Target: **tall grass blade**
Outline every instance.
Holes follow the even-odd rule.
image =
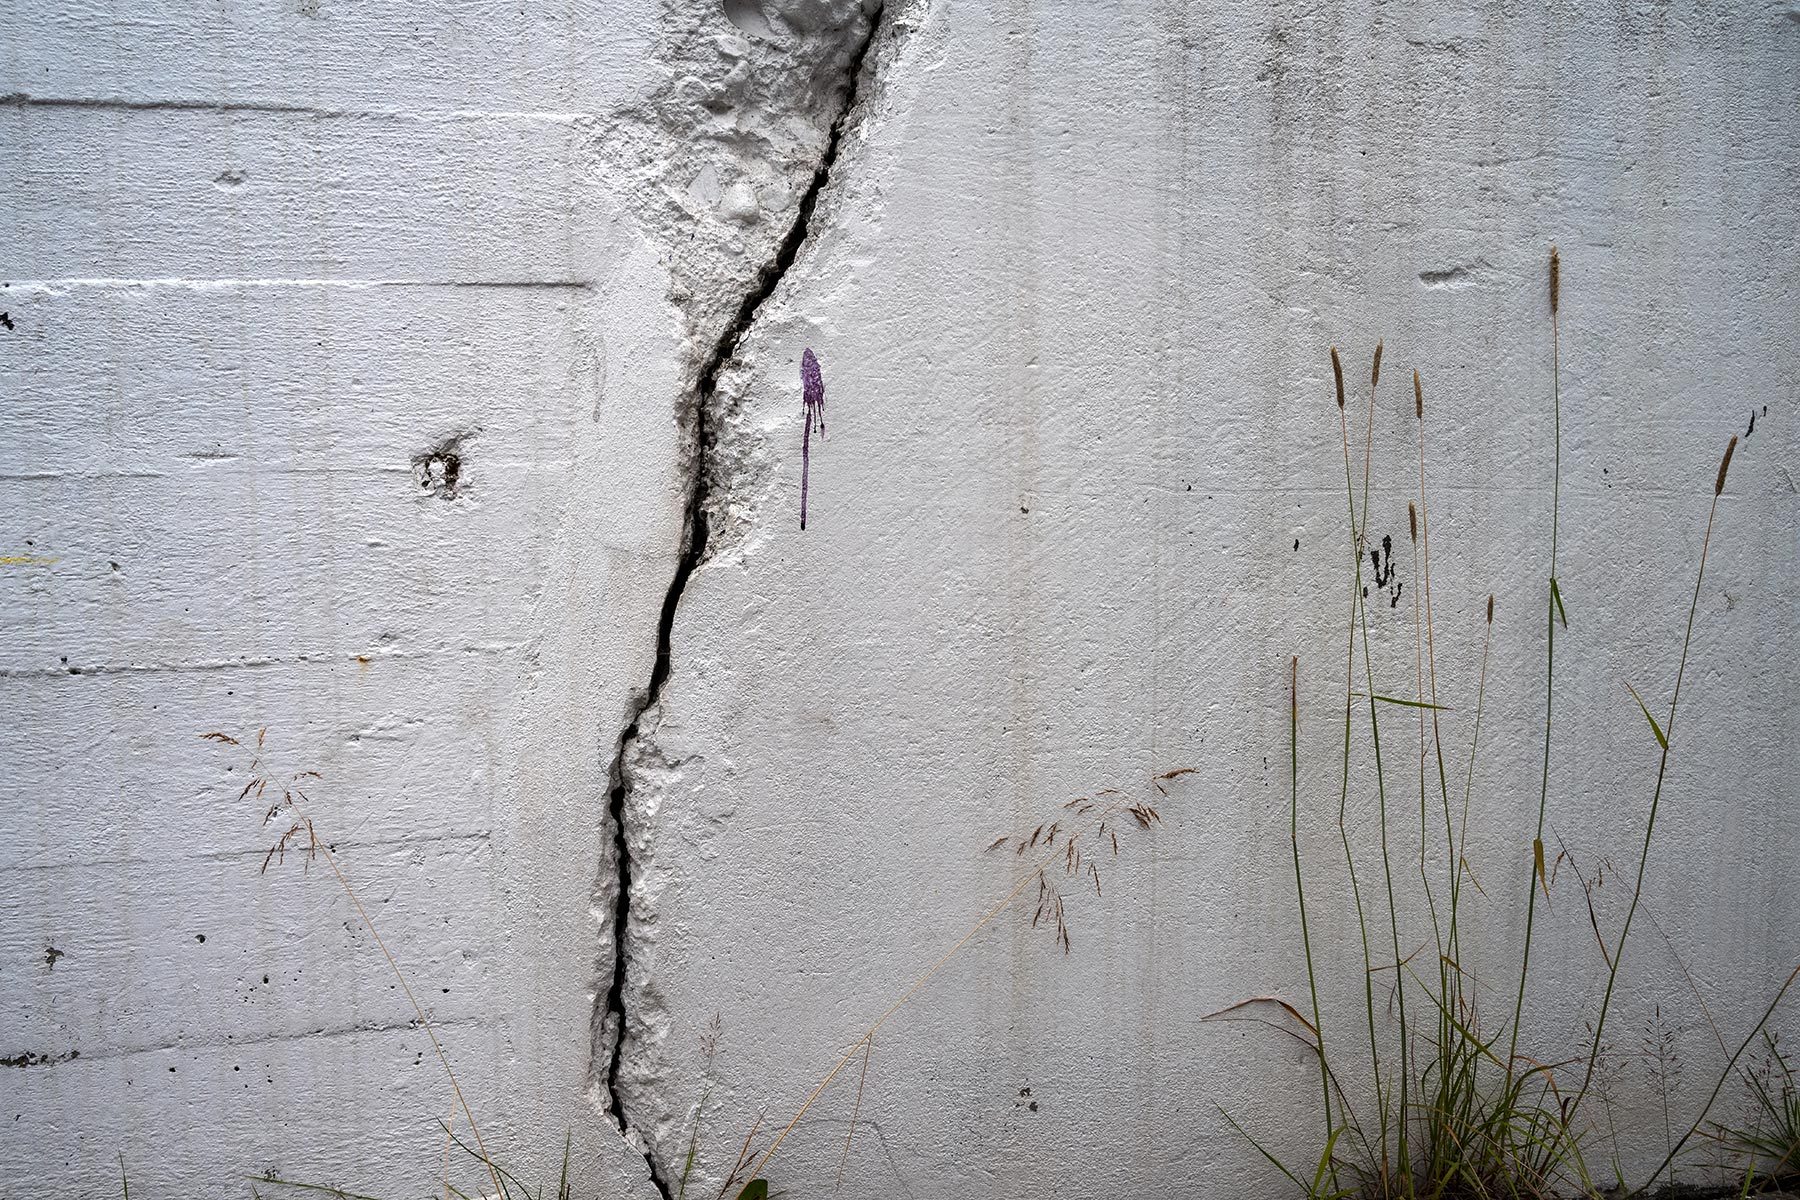
[[[1659,727],[1652,723],[1661,744],[1661,753],[1631,898],[1614,950],[1613,960],[1597,1018],[1583,1081],[1570,1106],[1568,1116],[1572,1118],[1591,1085],[1627,939],[1641,900],[1646,870],[1667,772],[1680,695],[1692,643],[1693,629],[1704,579],[1714,525],[1728,466],[1737,441],[1734,435],[1727,446],[1719,469],[1704,531],[1667,720]]]
[[[1542,843],[1547,808],[1553,721],[1555,642],[1557,616],[1561,612],[1565,629],[1567,624],[1557,577],[1557,557],[1560,515],[1560,255],[1552,244],[1549,261],[1549,294],[1552,330],[1553,453],[1551,533],[1549,558],[1542,770],[1535,839]],[[1528,982],[1537,893],[1535,877],[1528,885],[1528,899],[1516,1001],[1511,1024],[1508,1057],[1508,1081],[1510,1090]]]
[[[1668,739],[1661,726],[1658,722],[1634,687],[1627,683],[1626,687],[1635,701],[1639,704],[1640,709],[1648,722],[1659,745],[1664,750],[1668,749]]]
[[[1253,1136],[1223,1107],[1215,1105],[1222,1116],[1242,1137],[1297,1187],[1305,1193],[1307,1189],[1298,1176]]]
[[[1800,977],[1800,965],[1797,965],[1777,990],[1761,1017],[1751,1029],[1726,1065],[1696,1120],[1649,1177],[1652,1181],[1672,1164],[1682,1148],[1701,1127],[1736,1065],[1753,1040],[1762,1032],[1789,991]]]
[[[1324,1125],[1328,1144],[1335,1144],[1337,1133],[1333,1124],[1329,1070],[1322,1030],[1322,1021],[1309,921],[1307,911],[1298,838],[1298,678],[1297,655],[1290,658],[1290,834],[1298,910],[1313,1018],[1311,1026],[1320,1068]]]

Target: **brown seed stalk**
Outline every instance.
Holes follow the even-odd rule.
[[[1724,486],[1729,465],[1738,440],[1737,436],[1733,435],[1728,444],[1719,468],[1715,484],[1715,497],[1721,494]]]
[[[1491,593],[1487,602],[1487,624],[1492,624],[1494,610],[1494,597]]]
[[[1557,247],[1553,244],[1550,250],[1549,271],[1549,294],[1551,311],[1554,316],[1559,310],[1560,287],[1560,259]]]
[[[1384,343],[1378,340],[1378,344],[1374,353],[1371,377],[1371,384],[1372,390],[1378,386],[1379,376]]]
[[[1415,395],[1415,415],[1417,419],[1422,419],[1422,384],[1419,372],[1416,368],[1413,372],[1413,379]]]
[[[1411,540],[1415,545],[1418,540],[1418,527],[1416,506],[1413,502],[1409,501],[1408,505],[1409,521],[1409,531]]]
[[[1342,410],[1345,406],[1345,392],[1342,369],[1338,349],[1332,345],[1330,353],[1335,382],[1337,406]]]

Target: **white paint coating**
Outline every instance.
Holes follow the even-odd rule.
[[[1621,682],[1668,691],[1717,456],[1757,410],[1722,508],[1647,901],[1727,1033],[1744,1030],[1795,961],[1795,516],[1795,111],[1800,23],[1768,5],[1721,20],[1677,10],[1507,20],[1448,4],[1416,17],[1333,6],[1292,15],[1254,5],[1109,8],[941,4],[884,61],[882,86],[810,247],[744,351],[725,454],[738,468],[717,555],[689,581],[655,745],[664,782],[647,816],[647,954],[635,1004],[658,1009],[657,1036],[626,1048],[643,1073],[639,1114],[665,1158],[680,1148],[691,1100],[666,1084],[699,1071],[702,1022],[722,1012],[720,1124],[784,1123],[842,1050],[1016,878],[982,847],[1050,819],[1065,799],[1192,765],[1163,807],[1169,828],[1128,846],[1101,902],[1075,902],[1069,958],[1020,911],[978,939],[878,1038],[849,1171],[861,1195],[1279,1195],[1277,1176],[1218,1116],[1222,1104],[1288,1155],[1306,1156],[1316,1076],[1299,1046],[1255,1025],[1202,1022],[1202,1015],[1252,995],[1305,996],[1287,846],[1286,664],[1302,659],[1306,859],[1333,986],[1332,1029],[1354,1051],[1361,974],[1334,828],[1346,597],[1343,471],[1326,348],[1346,346],[1360,435],[1370,350],[1386,336],[1374,533],[1394,536],[1409,581],[1405,506],[1418,470],[1408,370],[1426,379],[1436,622],[1453,754],[1465,755],[1484,597],[1498,592],[1495,659],[1470,849],[1489,898],[1473,902],[1483,984],[1514,966],[1537,783],[1551,439],[1546,245],[1561,243],[1565,275],[1562,575],[1573,627],[1561,644],[1550,823],[1587,864],[1613,862],[1597,902],[1615,925],[1657,749]],[[1657,928],[1640,915],[1612,1028],[1619,1152],[1629,1172],[1653,1165],[1663,1122],[1641,1046],[1656,1005],[1681,1032],[1674,1109],[1692,1114],[1721,1059]],[[1574,1053],[1603,968],[1566,865],[1539,937],[1527,1050]],[[830,1193],[858,1083],[854,1066],[788,1142],[773,1175],[801,1195]],[[830,437],[813,450],[809,530],[799,533],[800,355],[810,345],[824,364]],[[1417,855],[1415,723],[1388,716],[1401,867]],[[1373,631],[1387,687],[1412,692],[1411,583]],[[1376,845],[1366,752],[1351,812],[1365,870]],[[1409,951],[1429,928],[1407,913]]]
[[[1662,1114],[1639,1047],[1655,1005],[1679,1027],[1686,1112],[1719,1059],[1671,947],[1729,1034],[1795,963],[1796,575],[1795,323],[1800,22],[1787,4],[1506,16],[1450,2],[1415,15],[1344,7],[919,3],[890,3],[807,242],[724,369],[708,408],[709,553],[682,593],[667,689],[625,751],[633,889],[620,1094],[666,1174],[677,1173],[704,1075],[698,1035],[716,1011],[723,1024],[700,1172],[707,1196],[757,1111],[781,1125],[844,1045],[1015,879],[983,846],[1037,824],[1067,798],[1180,766],[1161,833],[1130,840],[1101,900],[1073,901],[1070,956],[1015,911],[980,936],[878,1040],[847,1195],[1275,1195],[1272,1173],[1218,1118],[1218,1104],[1286,1147],[1310,1137],[1311,1067],[1296,1045],[1203,1015],[1252,994],[1304,995],[1286,854],[1286,663],[1301,656],[1307,870],[1334,979],[1359,970],[1332,825],[1344,630],[1343,470],[1325,347],[1342,344],[1353,382],[1386,337],[1373,529],[1401,543],[1402,603],[1373,614],[1378,660],[1398,692],[1413,687],[1405,507],[1417,461],[1406,372],[1426,378],[1434,600],[1451,744],[1464,747],[1482,603],[1500,597],[1470,853],[1488,894],[1474,908],[1484,968],[1505,976],[1538,766],[1549,438],[1544,246],[1564,255],[1562,576],[1571,628],[1560,644],[1551,822],[1573,850],[1628,870],[1656,761],[1622,680],[1665,699],[1717,454],[1745,425],[1713,548],[1647,902],[1626,972],[1613,1102],[1628,1168],[1654,1163]],[[654,661],[657,617],[680,551],[694,381],[799,214],[868,22],[850,0],[523,7],[446,0],[409,14],[304,0],[192,14],[41,7],[7,18],[0,78],[0,397],[0,687],[9,770],[0,789],[0,1058],[0,1160],[41,1194],[103,1194],[123,1153],[141,1194],[237,1194],[260,1171],[401,1195],[431,1186],[449,1097],[377,954],[326,876],[256,869],[267,843],[229,756],[197,735],[265,726],[282,768],[322,772],[312,808],[436,1016],[487,1136],[529,1171],[551,1169],[568,1129],[586,1193],[656,1195],[605,1109],[616,884],[606,772]],[[1577,888],[1563,875],[1540,932],[1530,1040],[1547,1055],[1592,1011],[1598,961]],[[798,1196],[832,1187],[855,1081],[829,1092],[771,1169]],[[830,436],[814,449],[808,531],[797,531],[801,349],[824,364]],[[455,495],[422,486],[418,457],[460,436]],[[1352,825],[1369,853],[1373,791],[1358,783]],[[1350,1029],[1348,983],[1327,1018]]]
[[[267,736],[280,770],[319,770],[311,809],[436,1019],[488,1140],[530,1177],[554,1171],[568,1130],[583,1190],[654,1196],[590,1084],[593,1007],[611,976],[610,842],[606,833],[608,746],[651,662],[655,619],[679,538],[678,324],[654,250],[635,234],[593,152],[602,111],[629,101],[655,74],[642,55],[655,13],[586,5],[547,22],[508,6],[444,3],[402,21],[328,3],[234,8],[211,18],[163,12],[11,15],[2,92],[30,95],[2,106],[6,433],[0,453],[7,565],[0,656],[6,715],[2,1051],[56,1063],[6,1070],[3,1156],[12,1177],[64,1196],[110,1192],[122,1153],[138,1195],[239,1195],[262,1172],[389,1193],[431,1189],[451,1102],[427,1045],[354,913],[322,870],[256,870],[272,834],[240,792],[243,758],[198,740],[205,730]],[[415,459],[456,436],[463,456],[453,498],[420,486]]]

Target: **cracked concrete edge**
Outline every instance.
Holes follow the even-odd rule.
[[[940,0],[888,0],[879,30],[869,47],[853,110],[846,112],[830,186],[820,191],[806,242],[719,375],[716,401],[708,411],[710,442],[707,455],[710,541],[708,559],[755,554],[771,521],[788,519],[767,512],[781,466],[794,456],[800,412],[797,353],[780,367],[791,377],[786,386],[769,387],[771,350],[782,338],[776,335],[798,322],[809,328],[829,328],[828,298],[842,288],[858,267],[853,255],[838,253],[846,237],[865,244],[880,230],[883,215],[882,164],[887,156],[879,133],[904,117],[909,95],[919,87],[939,49],[933,37]]]
[[[638,112],[624,143],[652,165],[632,173],[641,231],[657,242],[671,275],[671,299],[685,320],[690,381],[678,408],[683,429],[680,462],[689,489],[679,558],[661,612],[651,678],[629,707],[609,770],[609,837],[593,892],[596,919],[610,896],[617,915],[601,935],[588,1089],[595,1110],[610,1113],[626,1143],[642,1155],[653,1186],[668,1196],[673,1147],[699,1101],[671,1075],[661,1049],[670,1035],[670,1019],[655,982],[657,903],[670,875],[650,870],[660,798],[680,767],[665,760],[654,742],[662,689],[673,668],[673,624],[687,580],[710,557],[709,526],[726,531],[745,457],[733,453],[733,468],[722,471],[713,463],[726,374],[738,374],[738,353],[768,309],[793,292],[785,277],[842,207],[835,197],[840,164],[861,151],[883,94],[880,81],[923,3],[883,5],[860,0],[795,4],[779,14],[793,35],[768,63],[776,84],[743,69],[751,57],[742,38],[708,29],[675,2],[664,8],[672,31],[665,53],[672,78],[650,98],[650,113]],[[786,152],[809,141],[803,133],[785,143],[758,135],[734,144],[763,154],[748,164],[806,179],[790,223],[733,234],[720,220],[744,222],[727,195],[716,212],[689,203],[697,170],[677,147],[706,136],[699,126],[683,129],[681,99],[716,113],[719,95],[678,68],[705,54],[707,44],[729,65],[721,88],[728,103],[792,96],[808,98],[799,128],[825,134],[809,162]],[[647,1131],[638,1114],[653,1112]]]
[[[768,501],[784,451],[798,408],[797,395],[778,388],[760,403],[746,404],[749,383],[775,374],[767,352],[797,316],[794,302],[804,295],[816,302],[821,284],[836,288],[846,262],[838,250],[846,241],[859,242],[879,225],[880,187],[871,167],[880,156],[877,135],[904,100],[897,95],[929,2],[890,3],[867,53],[853,106],[847,109],[829,180],[819,192],[805,240],[719,374],[717,394],[711,397],[705,517],[711,532],[701,571],[754,552],[760,522],[775,519]],[[666,953],[657,926],[665,895],[690,863],[670,856],[667,849],[681,846],[706,858],[704,822],[680,806],[665,815],[665,803],[685,785],[691,769],[705,765],[687,758],[670,758],[656,740],[666,710],[659,697],[633,744],[631,809],[633,886],[626,981],[628,1024],[617,1089],[636,1119],[635,1128],[666,1156],[678,1156],[696,1119],[706,1083],[670,1087],[679,1072],[667,1048],[676,1032],[658,981],[659,959]],[[773,422],[751,420],[751,409],[780,411]],[[854,214],[854,234],[845,222]]]
[[[739,6],[663,0],[663,33],[654,57],[665,78],[655,89],[613,114],[595,148],[644,234],[655,244],[671,276],[670,296],[685,318],[691,385],[730,328],[741,297],[755,289],[790,227],[831,135],[855,53],[865,41],[875,0],[783,0],[778,4]],[[764,14],[752,23],[744,11]]]

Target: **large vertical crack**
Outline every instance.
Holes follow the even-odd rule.
[[[675,618],[690,577],[706,557],[712,496],[711,452],[714,439],[708,416],[714,406],[721,372],[735,359],[738,348],[808,241],[812,217],[836,162],[843,134],[860,102],[866,60],[882,34],[885,2],[870,14],[867,33],[848,61],[844,99],[832,122],[819,162],[798,204],[795,218],[773,255],[757,273],[733,317],[698,370],[687,413],[690,453],[679,558],[661,607],[656,633],[655,656],[648,684],[634,704],[616,744],[609,771],[609,806],[617,871],[613,973],[599,1018],[607,1058],[601,1073],[609,1104],[622,1132],[630,1136],[631,1127],[619,1085],[626,1033],[625,997],[633,881],[629,800],[635,784],[630,765],[632,749],[642,734],[645,716],[657,707],[673,668],[672,634]],[[641,1142],[652,1182],[665,1199],[673,1197],[669,1177],[659,1164],[650,1138]]]

